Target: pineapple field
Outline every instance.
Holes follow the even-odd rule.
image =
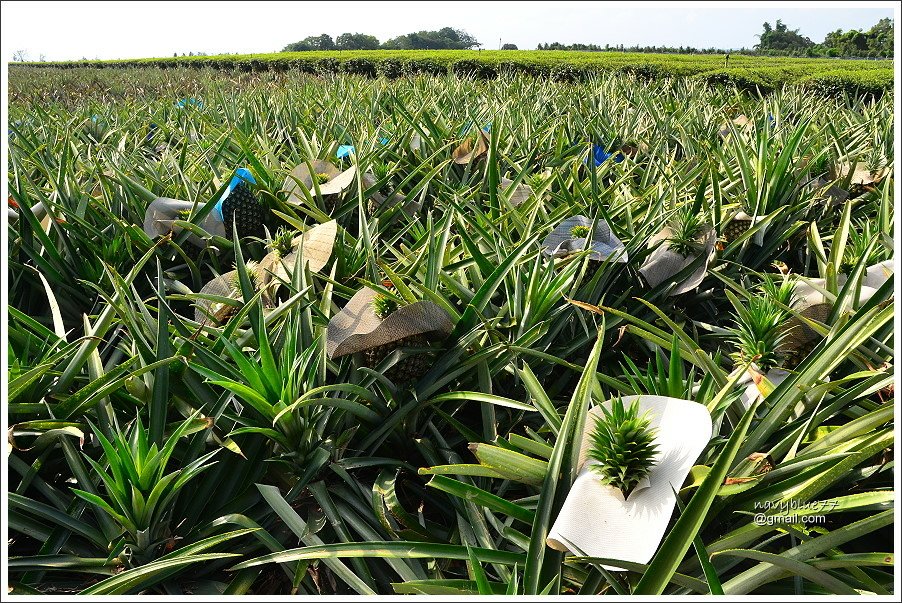
[[[9,68],[7,255],[7,594],[292,595],[343,594],[894,595],[894,93],[777,83],[767,90],[724,80],[613,71],[553,79],[506,71],[489,80],[458,69],[435,74],[365,74],[132,66],[117,69],[17,67]]]

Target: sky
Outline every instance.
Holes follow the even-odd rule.
[[[773,23],[778,19],[818,43],[832,30],[867,29],[883,17],[894,18],[893,2],[684,2],[680,3],[616,2],[194,2],[2,2],[2,51],[7,62],[16,50],[25,50],[27,60],[54,60],[158,57],[191,52],[220,53],[258,53],[279,51],[289,43],[324,32],[334,37],[345,32],[374,34],[381,41],[410,32],[448,26],[465,30],[479,40],[485,49],[498,49],[499,42],[516,44],[520,49],[533,49],[542,42],[675,46],[732,48],[753,47],[765,21]]]

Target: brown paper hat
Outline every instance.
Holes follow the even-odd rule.
[[[848,176],[850,172],[852,173],[850,185],[871,185],[879,182],[885,177],[887,170],[886,166],[874,172],[869,170],[865,163],[861,162],[857,162],[853,167],[850,162],[840,162],[836,167],[836,176],[838,180],[843,180]]]
[[[587,237],[575,238],[572,234],[572,229],[577,226],[592,228],[592,220],[582,215],[578,215],[566,219],[560,224],[542,241],[542,253],[547,256],[554,257],[564,257],[585,250],[590,250],[589,259],[600,261],[610,258],[617,262],[624,262],[628,261],[627,253],[624,245],[612,232],[610,227],[606,221],[601,219],[596,222],[592,235],[591,244],[587,245]]]
[[[146,234],[152,238],[168,234],[179,227],[174,226],[174,222],[179,219],[178,214],[182,211],[191,211],[198,206],[194,203],[180,200],[159,197],[150,203],[146,211],[143,227]],[[211,235],[229,238],[230,234],[226,232],[224,223],[216,216],[215,211],[210,211],[199,225],[203,229]],[[190,242],[201,248],[205,247],[205,243],[202,238],[191,232],[187,238]]]
[[[242,300],[242,293],[239,287],[234,286],[238,278],[238,270],[236,269],[213,278],[202,287],[199,293],[218,296],[238,300]],[[195,321],[199,323],[212,322],[208,315],[213,315],[213,322],[220,324],[226,322],[231,314],[238,311],[238,308],[219,302],[203,299],[196,300]],[[255,278],[258,288],[262,282],[262,263],[248,261],[246,267],[250,275]],[[269,297],[264,294],[263,299],[264,305],[269,303]]]
[[[352,166],[346,170],[341,171],[331,163],[316,159],[311,162],[315,174],[326,174],[330,180],[319,185],[319,189],[322,196],[327,196],[341,193],[353,183],[356,172],[356,167]],[[296,166],[287,177],[282,188],[290,193],[286,202],[292,205],[302,205],[305,196],[298,186],[302,186],[312,194],[314,190],[313,179],[310,171],[305,162]]]
[[[685,257],[669,248],[666,241],[673,235],[670,227],[666,227],[649,241],[648,248],[656,248],[640,267],[639,271],[650,287],[654,287],[678,274],[693,263],[699,255],[692,255]],[[674,287],[670,292],[670,296],[678,295],[690,291],[699,285],[704,278],[711,258],[713,254],[716,240],[716,231],[712,228],[704,234],[704,249],[703,253],[705,260],[694,272]]]
[[[262,284],[267,285],[271,283],[290,280],[296,263],[302,257],[311,272],[318,272],[323,269],[331,257],[337,234],[337,223],[334,219],[325,223],[314,226],[303,233],[293,238],[292,243],[293,251],[281,258],[276,251],[269,252],[260,262],[259,269]]]
[[[510,202],[515,208],[527,201],[534,191],[529,184],[521,183],[511,190],[514,181],[510,179],[502,177],[499,184],[499,192],[503,194],[509,194]]]
[[[406,198],[405,194],[399,191],[393,191],[386,196],[379,192],[373,192],[369,197],[367,207],[370,215],[374,215],[381,210],[386,210],[395,206]],[[423,203],[422,198],[415,198],[405,203],[401,210],[402,212],[409,217],[413,218],[421,211]],[[377,182],[374,174],[369,170],[362,175],[362,183],[365,189],[372,188]]]
[[[229,315],[238,310],[233,306],[205,299],[196,299],[195,321],[199,323],[210,323],[221,324],[227,321]],[[236,269],[216,277],[209,281],[201,289],[199,293],[235,299],[241,299],[241,291],[232,286],[238,274]]]
[[[483,158],[487,155],[489,146],[489,140],[484,131],[480,130],[475,143],[472,139],[468,139],[452,151],[452,158],[455,164],[463,165],[475,162]]]
[[[841,188],[833,181],[828,181],[822,176],[818,176],[808,184],[809,188],[814,194],[814,198],[815,202],[829,202],[830,205],[838,204],[846,201],[850,197],[849,192]]]
[[[749,129],[752,127],[753,123],[748,117],[743,114],[741,114],[732,120],[733,125],[738,129]],[[718,132],[721,137],[726,137],[730,132],[730,125],[725,121],[720,127]]]
[[[372,302],[379,293],[369,288],[365,288],[355,294],[344,308],[330,320],[327,332],[327,351],[330,358],[335,358],[388,344],[415,335],[447,336],[454,328],[447,313],[435,303],[425,300],[402,306],[384,319],[380,319],[372,309]]]

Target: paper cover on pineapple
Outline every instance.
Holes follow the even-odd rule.
[[[498,189],[501,194],[510,194],[509,201],[515,208],[527,201],[534,191],[531,186],[523,183],[519,184],[511,190],[514,181],[510,179],[501,177]]]
[[[330,320],[327,331],[327,351],[330,358],[335,358],[383,345],[415,335],[425,334],[439,336],[448,336],[454,327],[447,313],[433,302],[426,300],[404,305],[384,319],[380,319],[373,310],[372,303],[378,292],[366,287],[354,295],[343,309]]]
[[[200,204],[175,199],[158,197],[152,201],[146,210],[143,229],[152,239],[180,229],[173,224],[177,220],[187,221],[187,217],[182,218],[178,217],[181,212],[190,212],[196,208],[200,210]],[[211,235],[228,238],[223,222],[216,217],[214,211],[209,211],[199,226]],[[204,239],[191,232],[187,240],[199,247],[205,247]]]
[[[384,319],[379,318],[373,310],[373,301],[379,293],[365,286],[353,296],[344,308],[329,321],[326,337],[326,350],[331,358],[336,358],[390,343],[410,336],[427,334],[438,336],[448,335],[454,327],[448,314],[441,308],[430,301],[425,300],[403,305]]]
[[[885,176],[887,171],[887,167],[882,167],[875,171],[871,171],[864,162],[857,162],[853,167],[849,161],[845,161],[839,163],[836,167],[836,176],[838,180],[843,180],[851,174],[850,185],[868,185],[880,182]]]
[[[832,304],[818,303],[806,307],[797,313],[800,315],[788,318],[781,330],[783,337],[777,347],[777,351],[783,355],[805,348],[822,339],[821,335],[807,324],[804,319],[822,323],[826,322],[832,310]]]
[[[337,234],[337,223],[334,219],[325,223],[316,225],[292,239],[292,252],[282,257],[275,251],[270,252],[260,261],[260,272],[264,284],[272,280],[290,281],[297,260],[303,258],[311,272],[318,272],[324,268],[331,256]]]
[[[639,271],[650,287],[654,287],[670,279],[688,267],[700,257],[697,255],[683,256],[669,248],[667,240],[674,235],[669,227],[665,228],[649,240],[648,248],[658,247],[648,257],[640,268]],[[716,238],[715,229],[710,229],[703,236],[704,249],[701,255],[703,260],[691,274],[676,285],[670,292],[670,296],[681,294],[691,290],[698,286],[704,278],[707,271],[708,264],[713,255]]]
[[[233,286],[238,277],[237,269],[213,278],[203,286],[199,292],[200,294],[216,296],[238,300],[242,298],[240,290]],[[221,323],[227,321],[228,315],[238,309],[225,303],[199,298],[196,302],[195,315],[195,321],[199,323],[208,322]]]
[[[739,130],[741,129],[746,130],[753,128],[753,122],[747,117],[743,113],[732,120],[733,125]],[[730,131],[730,126],[727,122],[723,122],[718,130],[718,134],[723,138],[729,135]]]
[[[406,195],[400,191],[392,191],[387,197],[380,192],[375,191],[370,194],[367,204],[367,209],[370,215],[374,215],[381,210],[387,210],[397,205],[406,199]],[[408,201],[401,207],[401,211],[410,218],[414,218],[421,210],[423,205],[422,195],[418,196]],[[362,184],[365,190],[371,189],[378,184],[374,173],[370,170],[368,170],[361,175]]]
[[[489,141],[484,131],[480,129],[476,143],[472,139],[468,139],[452,151],[452,158],[455,163],[461,165],[468,164],[480,160],[487,154]]]
[[[574,237],[572,233],[573,228],[580,226],[592,229],[593,221],[584,216],[578,215],[566,219],[562,222],[542,241],[542,254],[553,257],[564,257],[587,249],[590,251],[589,258],[593,260],[600,261],[610,258],[617,262],[626,262],[628,258],[624,244],[613,234],[610,227],[606,221],[602,219],[597,220],[592,235],[591,243],[587,248],[587,237]]]
[[[574,554],[642,563],[648,563],[655,553],[663,537],[676,503],[675,494],[682,486],[691,468],[710,440],[712,432],[711,418],[705,406],[691,401],[661,396],[623,396],[624,405],[639,399],[639,415],[649,411],[650,428],[657,430],[655,443],[658,447],[656,462],[647,476],[647,487],[637,488],[625,500],[619,489],[605,484],[586,461],[592,432],[596,421],[604,416],[598,406],[589,411],[580,444],[578,465],[579,473],[546,539],[546,544],[552,548]],[[617,571],[622,568],[604,565],[605,569]],[[603,405],[610,408],[610,400]]]
[[[341,193],[353,183],[356,172],[356,167],[352,166],[342,172],[331,163],[316,159],[310,162],[313,168],[313,174],[326,176],[327,182],[318,183],[320,194],[324,196]],[[287,203],[293,205],[301,205],[306,197],[298,187],[302,186],[309,191],[311,196],[314,194],[313,175],[305,162],[296,166],[286,178],[282,188],[289,193]]]
[[[794,373],[782,368],[773,368],[763,375],[753,366],[740,378],[737,384],[744,387],[740,396],[740,401],[745,409],[750,408],[755,401],[764,398],[763,383],[756,382],[756,378],[763,377],[768,381],[771,387],[775,389]],[[808,392],[798,401],[790,415],[793,420],[802,416],[811,405],[818,399],[822,398],[827,392],[813,389]],[[823,382],[830,382],[830,377],[825,375]]]
[[[890,259],[871,266],[867,267],[862,283],[865,286],[875,289],[879,289],[894,273],[894,260]]]

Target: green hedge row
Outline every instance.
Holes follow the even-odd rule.
[[[409,51],[281,53],[258,55],[225,55],[210,57],[187,57],[102,61],[79,61],[48,63],[22,63],[26,66],[66,68],[133,68],[154,67],[162,69],[183,68],[251,72],[297,72],[322,75],[336,73],[393,78],[421,75],[442,75],[451,74],[490,80],[506,73],[531,75],[564,82],[582,81],[600,72],[626,73],[644,79],[687,76],[701,79],[710,84],[734,85],[743,90],[768,92],[787,83],[807,85],[820,93],[834,95],[843,93],[878,97],[893,87],[892,61],[850,61],[749,57],[737,57],[729,68],[722,67],[722,58],[710,55],[653,55],[621,53],[521,52]]]

